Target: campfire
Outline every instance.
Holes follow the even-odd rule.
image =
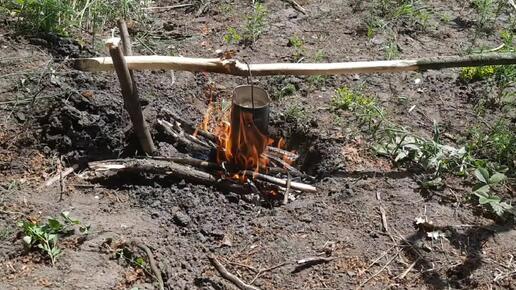
[[[89,163],[95,174],[94,179],[108,172],[143,172],[180,178],[190,182],[216,186],[221,189],[247,195],[251,194],[274,199],[282,197],[285,204],[297,192],[315,192],[317,188],[301,182],[308,177],[292,165],[299,156],[284,149],[285,141],[281,138],[277,141],[271,138],[268,133],[270,100],[266,91],[256,86],[246,85],[235,88],[230,109],[224,109],[222,102],[211,101],[202,121],[199,125],[188,123],[171,110],[163,109],[157,121],[157,125],[167,141],[185,155],[174,157],[149,157],[141,159],[123,159]]]

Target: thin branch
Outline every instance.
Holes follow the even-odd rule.
[[[164,284],[161,272],[157,266],[155,261],[151,250],[144,244],[140,243],[136,241],[132,241],[134,245],[135,245],[141,249],[145,252],[148,258],[150,267],[155,276],[158,281],[159,288],[160,290],[164,290]]]
[[[221,275],[224,278],[231,282],[240,289],[245,290],[260,290],[259,288],[252,285],[247,284],[233,274],[228,272],[224,266],[217,260],[215,256],[214,257],[213,255],[208,257],[208,258],[210,262]]]

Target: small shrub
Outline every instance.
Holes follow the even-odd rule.
[[[243,41],[247,44],[251,44],[255,42],[261,35],[265,30],[267,22],[267,17],[268,13],[266,7],[262,3],[258,2],[254,6],[253,12],[247,18],[246,24],[244,28],[244,33],[243,31],[242,36]]]
[[[292,57],[294,61],[298,61],[302,58],[305,53],[304,45],[304,41],[299,37],[297,36],[293,36],[289,38],[289,46],[293,47],[294,49],[294,53],[293,51]]]
[[[52,264],[54,264],[58,256],[62,254],[62,250],[58,246],[58,240],[60,235],[67,235],[73,233],[74,229],[70,227],[73,225],[80,225],[80,221],[71,219],[68,212],[63,212],[61,215],[61,221],[57,218],[49,218],[46,224],[42,224],[28,220],[18,222],[17,224],[23,231],[24,235],[23,240],[28,247],[31,248],[36,247],[50,258]],[[83,234],[87,234],[89,230],[89,226],[80,226],[79,229]]]
[[[238,44],[242,39],[242,37],[237,31],[234,27],[229,27],[227,30],[226,34],[224,36],[224,41],[228,44]]]
[[[292,105],[287,108],[287,109],[285,113],[285,119],[290,122],[294,122],[299,125],[303,126],[307,124],[309,120],[309,115],[303,107],[299,105]]]

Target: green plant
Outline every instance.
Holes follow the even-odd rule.
[[[57,257],[63,252],[57,245],[59,235],[67,235],[75,231],[69,226],[74,225],[80,225],[80,221],[71,219],[68,212],[62,212],[61,214],[62,222],[57,218],[49,218],[45,224],[39,224],[39,223],[27,220],[21,221],[17,223],[18,227],[22,228],[24,235],[23,240],[28,247],[31,248],[36,247],[50,258],[52,264],[54,265]],[[79,230],[86,235],[89,230],[89,226],[80,226]]]
[[[224,36],[224,41],[228,44],[238,44],[242,39],[242,37],[234,27],[229,27],[227,30],[227,31]]]
[[[475,9],[478,15],[477,27],[482,30],[490,28],[493,24],[496,15],[495,0],[473,0],[472,3],[473,8]]]
[[[460,79],[464,81],[471,82],[469,81],[481,80],[494,75],[495,73],[495,67],[493,66],[482,66],[478,67],[468,67],[462,68],[461,72],[460,73]]]
[[[334,96],[331,101],[331,104],[334,110],[348,110],[352,111],[360,107],[367,106],[371,106],[375,104],[374,100],[361,94],[346,87],[342,87],[337,89]]]
[[[327,76],[321,75],[312,75],[307,78],[307,80],[309,84],[312,88],[319,88],[323,87],[326,83],[326,81],[328,78]]]
[[[476,126],[469,130],[466,142],[467,142],[467,149],[478,159],[490,160],[508,168],[510,172],[514,172],[515,168],[514,160],[516,160],[516,128],[507,120],[500,118],[492,128],[488,128],[484,124]]]
[[[294,61],[298,61],[302,59],[303,55],[305,54],[304,43],[303,39],[295,35],[289,38],[289,46],[293,47],[294,49],[294,53],[293,51],[292,57]]]
[[[297,90],[295,85],[291,83],[287,83],[281,88],[278,94],[278,98],[280,99],[287,96],[290,96],[296,93],[296,89]]]
[[[266,23],[267,21],[267,17],[268,13],[266,7],[262,3],[258,2],[254,6],[251,15],[247,15],[247,19],[242,36],[243,41],[247,44],[251,44],[255,42],[261,35],[265,30]]]
[[[142,8],[150,2],[149,0],[121,0],[117,1],[113,0],[12,0],[2,5],[11,14],[17,16],[17,20],[18,27],[25,31],[34,32],[50,32],[65,35],[71,35],[80,31],[88,31],[94,35],[99,29],[103,29],[104,25],[109,22],[113,22],[118,18],[131,19],[138,22],[142,22],[148,18]]]
[[[289,106],[285,112],[285,116],[286,120],[291,122],[295,122],[298,124],[305,124],[307,123],[309,119],[309,115],[308,114],[302,106],[295,104],[290,106]]]
[[[385,58],[388,60],[394,59],[399,57],[400,53],[398,46],[398,45],[395,39],[392,39],[386,44],[384,48]]]
[[[496,214],[501,217],[502,217],[507,213],[515,214],[514,207],[507,203],[502,201],[501,198],[495,195],[491,194],[491,190],[496,186],[503,183],[507,178],[503,173],[497,172],[490,172],[487,168],[479,167],[474,171],[474,175],[478,182],[473,189],[473,193],[478,199],[478,203],[486,207],[491,210]]]
[[[322,62],[326,57],[326,55],[324,51],[322,50],[317,50],[316,53],[315,53],[313,58],[314,62]]]
[[[375,100],[358,92],[342,86],[341,88],[337,89],[331,101],[331,106],[334,111],[343,110],[352,111],[359,121],[361,127],[365,127],[365,130],[369,132],[374,136],[382,123],[384,119],[384,113],[382,108],[378,106]]]

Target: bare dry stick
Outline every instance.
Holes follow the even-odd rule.
[[[505,65],[516,64],[516,53],[490,53],[484,54],[461,56],[449,56],[402,60],[346,62],[340,63],[281,63],[259,64],[250,64],[249,67],[253,76],[282,75],[333,75],[363,73],[373,73],[434,70],[456,67],[464,67],[494,65]],[[130,56],[126,57],[128,68],[135,70],[165,70],[220,73],[241,76],[249,76],[248,65],[234,59],[204,58],[192,58],[155,55],[157,56]],[[77,68],[84,71],[108,71],[114,69],[112,60],[108,57],[99,57],[97,58],[85,58],[72,60]]]
[[[282,1],[287,3],[291,5],[294,9],[306,15],[307,14],[305,9],[299,4],[296,1],[292,0],[282,0]]]
[[[120,83],[125,107],[129,114],[139,141],[142,148],[145,153],[151,155],[155,150],[155,148],[147,125],[143,116],[138,96],[137,88],[134,82],[121,49],[118,44],[119,40],[117,39],[112,39],[106,43]]]
[[[231,282],[235,285],[240,289],[245,290],[260,290],[259,288],[252,285],[247,284],[233,274],[229,273],[223,265],[217,260],[215,256],[212,255],[208,257],[208,258],[210,262],[221,275],[224,278]]]
[[[189,7],[195,5],[193,4],[179,4],[177,5],[165,6],[161,6],[147,7],[141,8],[144,10],[167,10],[183,8]]]
[[[249,177],[260,180],[279,185],[284,187],[287,186],[288,181],[283,179],[278,178],[263,174],[254,172],[248,170],[244,170],[242,173]],[[317,192],[317,188],[313,186],[307,184],[296,182],[290,182],[290,188],[306,192]]]
[[[399,249],[387,262],[383,267],[374,274],[367,279],[359,285],[356,289],[360,289],[364,286],[375,277],[379,275],[382,272],[394,261],[401,251],[401,249]]]
[[[67,168],[59,174],[54,175],[54,176],[47,180],[44,184],[40,186],[40,188],[47,187],[51,186],[53,184],[57,181],[58,181],[62,178],[64,178],[75,171],[78,167],[78,165],[74,165],[74,166]]]
[[[132,51],[132,47],[126,23],[124,19],[119,19],[118,22],[118,26],[120,33],[121,38],[122,40],[123,52],[125,56],[131,56],[133,55]]]
[[[160,290],[164,290],[164,284],[161,272],[157,266],[153,255],[151,250],[144,244],[140,243],[136,241],[132,241],[133,244],[143,250],[146,254],[148,258],[150,267],[155,276],[155,277],[158,281],[159,288]]]

